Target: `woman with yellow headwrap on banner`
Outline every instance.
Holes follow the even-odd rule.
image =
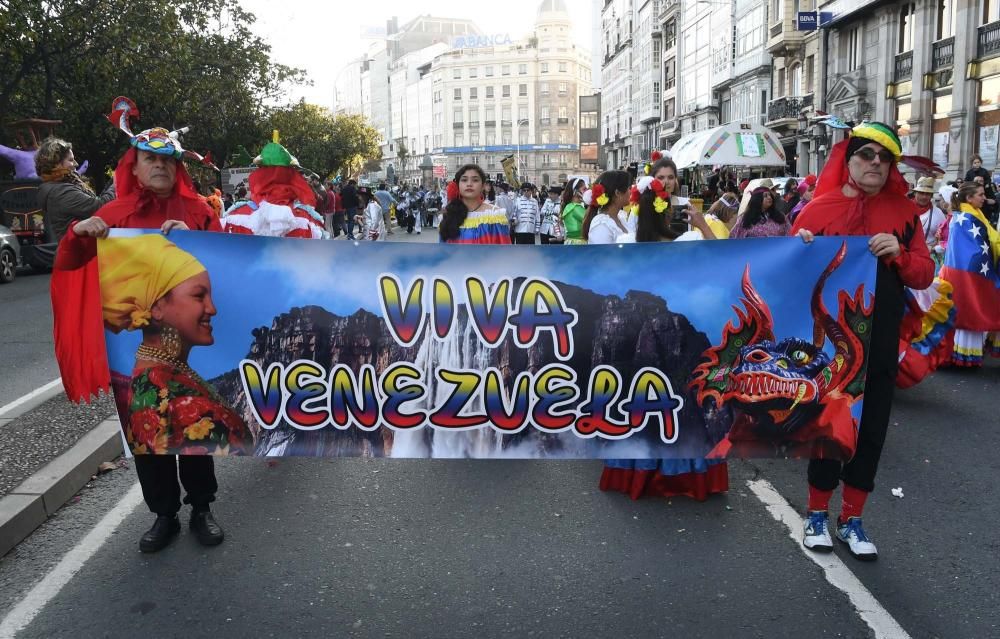
[[[114,237],[99,242],[98,255],[104,327],[112,332],[141,330],[143,337],[127,389],[117,382],[114,386],[128,444],[136,455],[253,455],[253,436],[242,419],[188,364],[188,355],[194,346],[208,346],[214,343],[211,321],[217,312],[212,298],[211,281],[205,268],[195,257],[176,246],[159,233],[132,237]],[[144,482],[144,496],[155,513],[168,519],[172,531],[180,530],[174,513],[179,505],[179,487],[175,482]],[[181,481],[188,493],[185,502],[192,503],[195,513],[209,506],[199,503],[198,482],[187,482],[182,466]],[[170,538],[160,536],[158,543],[141,549],[149,553]],[[144,466],[137,464],[141,476]]]

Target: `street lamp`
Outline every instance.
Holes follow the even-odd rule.
[[[529,123],[527,119],[518,119],[515,124],[516,152],[516,164],[518,171],[518,179],[521,180],[522,176],[521,168],[520,147],[520,141],[519,130],[522,122],[526,127]]]

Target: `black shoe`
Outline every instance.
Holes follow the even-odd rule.
[[[158,515],[153,525],[141,538],[139,543],[140,551],[144,553],[155,553],[165,548],[180,531],[180,522],[176,515],[169,516],[163,515]]]
[[[224,539],[224,532],[215,520],[210,510],[198,510],[192,512],[190,523],[190,528],[195,534],[199,542],[204,546],[214,546],[220,544]]]

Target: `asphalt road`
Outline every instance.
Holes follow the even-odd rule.
[[[50,275],[38,274],[26,269],[20,269],[13,283],[0,285],[0,382],[0,407],[59,377],[58,368],[54,359],[49,285]]]
[[[226,459],[217,465],[221,488],[215,510],[229,537],[222,546],[204,550],[186,532],[168,549],[152,557],[138,553],[137,540],[153,518],[140,504],[19,636],[28,637],[218,636],[457,637],[469,636],[874,637],[844,593],[832,586],[747,486],[747,480],[765,478],[801,513],[805,500],[805,463],[800,461],[758,460],[731,463],[731,492],[700,504],[686,499],[630,501],[626,496],[597,491],[600,462],[447,461],[283,459],[279,461]],[[917,388],[898,394],[877,486],[866,511],[866,525],[881,554],[878,563],[860,564],[838,547],[836,554],[911,637],[1000,637],[1000,556],[993,518],[999,509],[996,397],[1000,397],[1000,365],[979,371],[942,371]],[[124,467],[99,478],[26,541],[0,561],[0,620],[134,484],[134,471]],[[903,499],[890,495],[895,486],[904,489]]]

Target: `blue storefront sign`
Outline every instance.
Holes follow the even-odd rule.
[[[817,23],[817,12],[799,12],[797,15],[797,29],[800,31],[809,31],[816,30],[818,26]]]
[[[447,154],[493,152],[504,152],[513,153],[518,151],[522,152],[531,151],[575,151],[579,149],[578,145],[574,144],[524,144],[519,146],[515,145],[462,146],[460,147],[445,147],[433,149],[431,153],[440,154]]]

